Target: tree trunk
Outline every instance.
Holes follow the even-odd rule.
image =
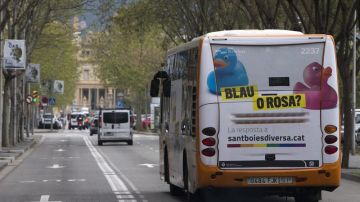
[[[14,125],[16,124],[15,121],[15,112],[14,114],[15,106],[15,95],[16,97],[14,90],[11,90],[10,92],[11,98],[10,109],[10,113],[9,136],[9,140],[10,146],[14,146],[15,144],[15,129]],[[11,82],[11,89],[14,89],[14,85],[15,83],[14,78]]]
[[[4,147],[8,147],[10,142],[9,143],[10,135],[9,127],[10,125],[10,104],[11,106],[10,93],[11,84],[12,79],[9,79],[5,77],[4,88],[3,104],[3,108],[2,121],[3,119],[2,128],[2,146]]]
[[[354,128],[353,127],[349,127],[347,126],[351,126],[351,119],[354,119],[354,112],[351,111],[351,102],[353,94],[352,93],[352,81],[351,79],[347,79],[343,81],[344,88],[343,89],[343,96],[344,116],[344,131],[343,150],[342,167],[345,168],[349,168],[349,155],[351,147],[351,139],[354,132]]]

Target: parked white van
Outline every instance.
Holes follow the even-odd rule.
[[[104,109],[100,110],[99,115],[99,126],[98,141],[98,145],[102,145],[104,141],[105,142],[118,142],[120,141],[127,142],[128,145],[133,145],[133,133],[131,125],[131,109],[122,108],[120,109]]]

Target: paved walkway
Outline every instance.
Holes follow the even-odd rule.
[[[360,182],[360,154],[358,153],[355,155],[350,155],[349,169],[342,169],[342,178],[348,179],[351,180],[358,182]]]
[[[24,153],[31,148],[36,144],[36,142],[40,140],[41,136],[37,135],[32,136],[34,137],[24,138],[26,139],[22,142],[13,147],[2,147],[0,150],[0,170],[1,170],[14,161]]]

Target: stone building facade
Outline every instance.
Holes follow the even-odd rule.
[[[96,110],[100,108],[112,108],[116,106],[116,100],[119,99],[116,95],[120,95],[120,93],[116,92],[116,89],[109,87],[105,87],[101,81],[97,78],[95,73],[96,63],[92,59],[92,51],[90,47],[90,44],[92,36],[92,32],[87,32],[81,31],[81,21],[80,23],[77,17],[74,20],[74,39],[79,48],[79,51],[77,56],[79,64],[80,77],[76,85],[75,96],[73,101],[72,110],[79,110],[85,107],[91,110]]]

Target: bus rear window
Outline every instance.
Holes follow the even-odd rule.
[[[103,122],[106,123],[112,124],[127,123],[129,121],[128,118],[129,114],[125,112],[105,112],[107,113],[103,113]]]
[[[303,76],[305,68],[314,64],[322,65],[324,43],[319,42],[319,43],[272,45],[219,45],[213,44],[212,47],[213,60],[215,69],[215,75],[218,85],[230,87],[231,86],[240,86],[255,85],[260,90],[266,91],[273,90],[293,90],[293,86],[298,82],[303,82],[304,80]]]

